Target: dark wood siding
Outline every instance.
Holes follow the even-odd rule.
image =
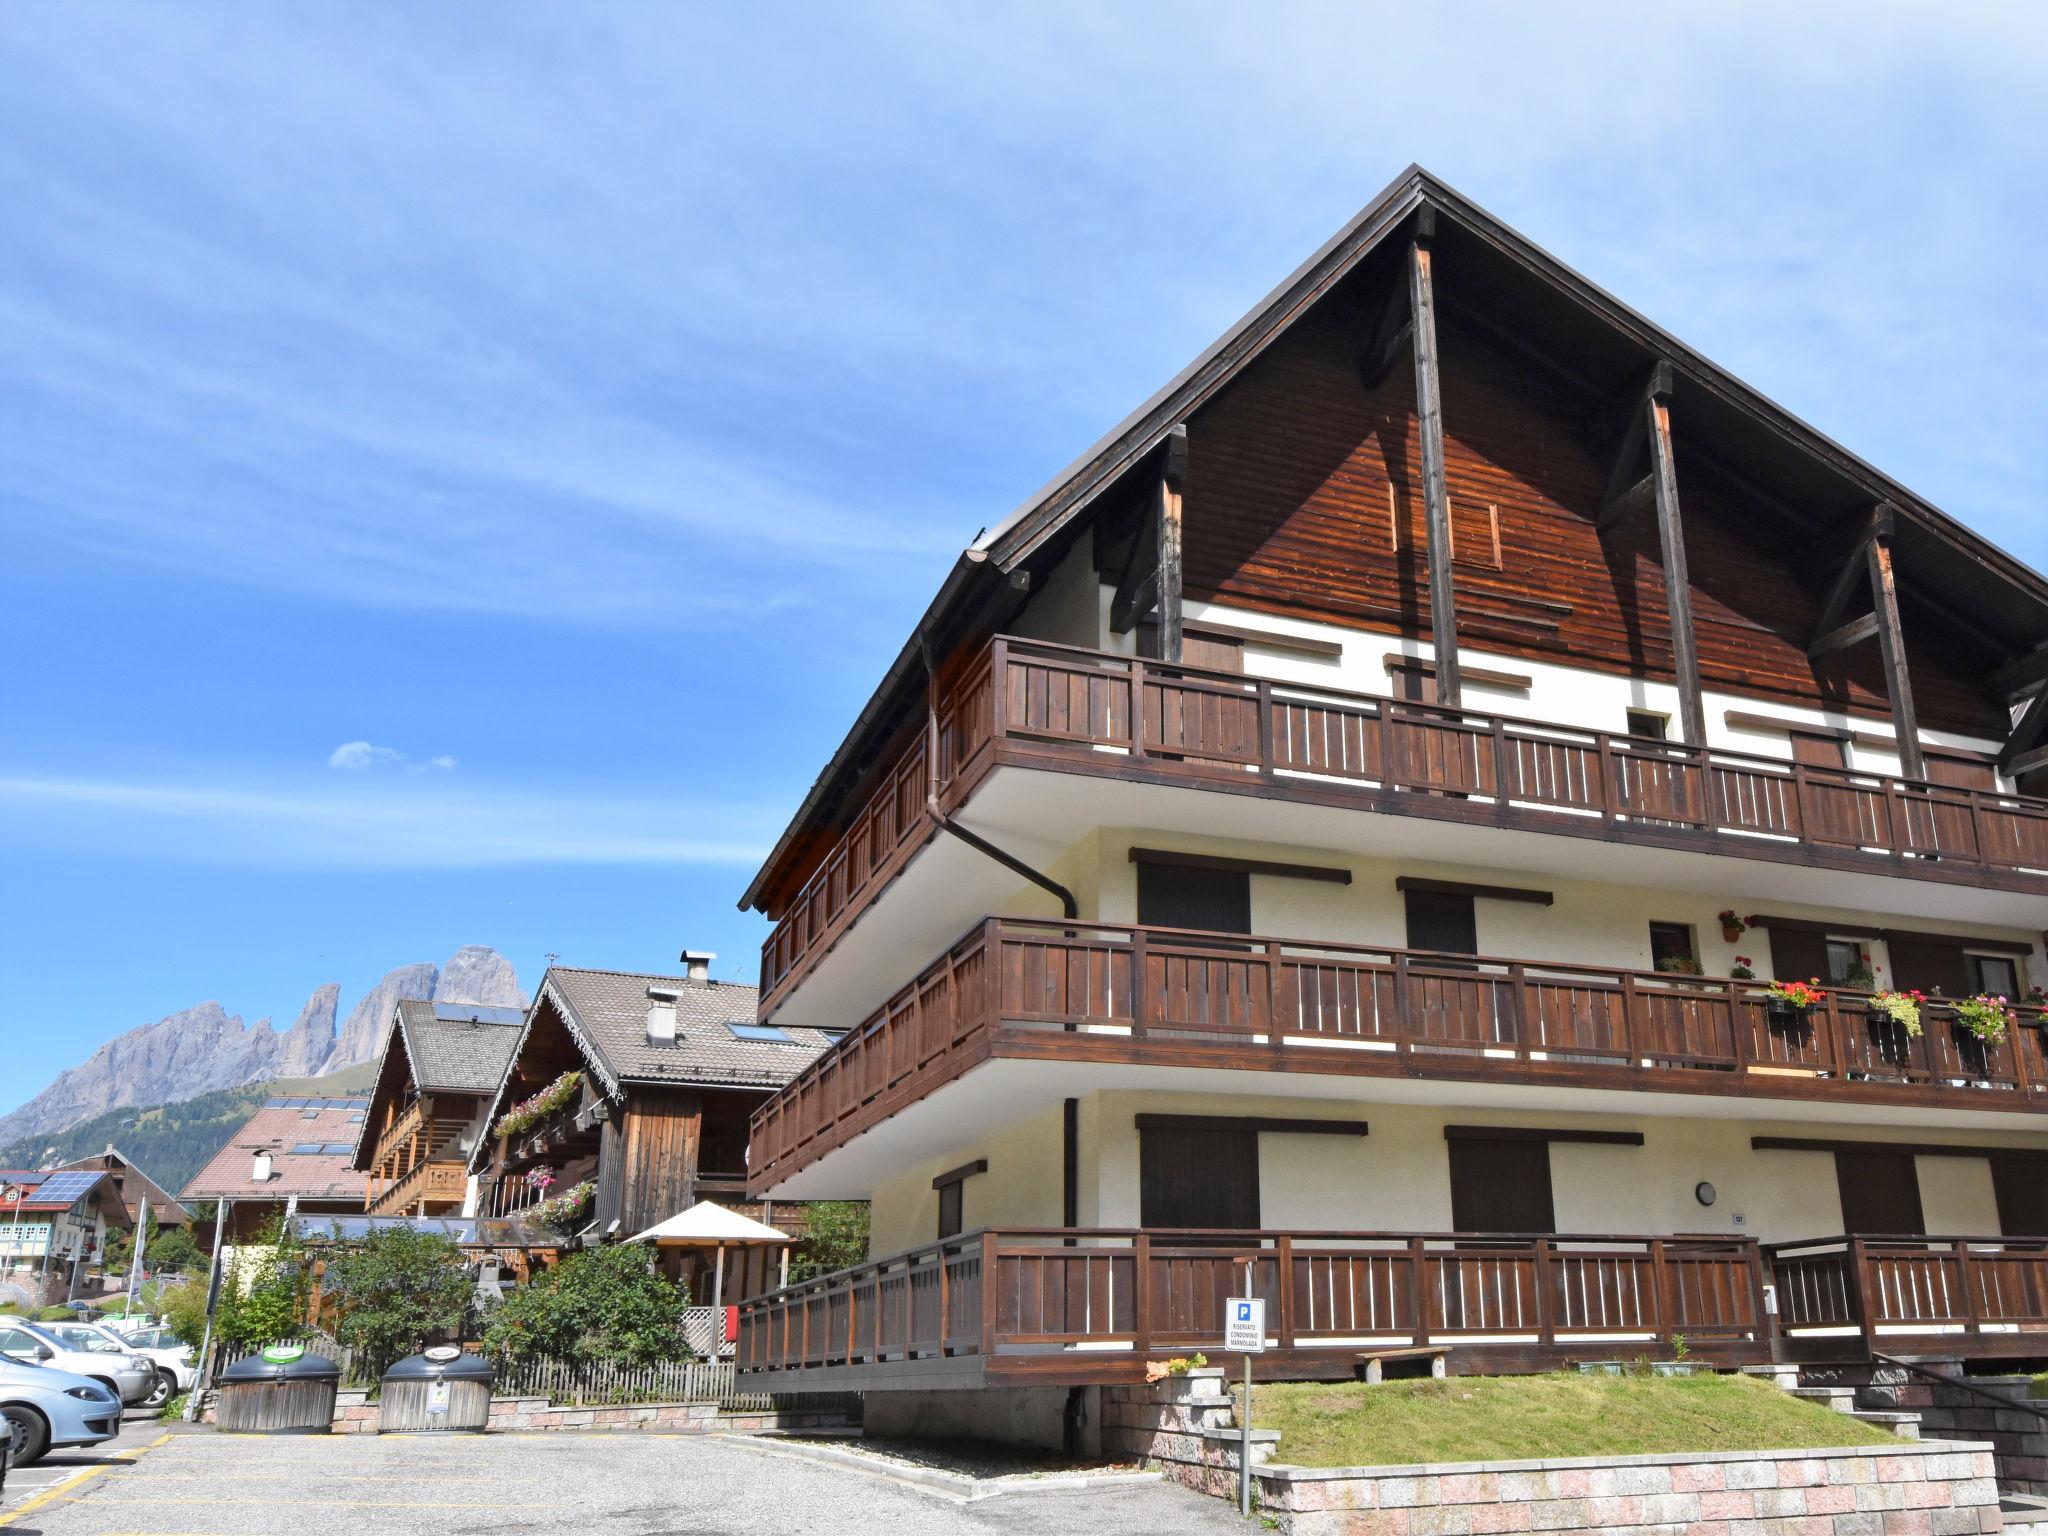
[[[1410,367],[1396,367],[1375,392],[1358,382],[1366,314],[1333,301],[1306,316],[1193,421],[1185,503],[1186,595],[1388,633],[1428,636],[1428,586],[1420,536],[1420,462]],[[1585,439],[1585,410],[1451,327],[1441,337],[1448,490],[1453,510],[1460,637],[1495,652],[1665,678],[1672,665],[1658,545],[1651,517],[1639,515],[1603,543],[1592,524],[1606,465]],[[1804,654],[1827,582],[1803,557],[1808,536],[1689,468],[1684,419],[1675,421],[1677,462],[1704,682],[1736,693],[1889,712],[1876,646],[1854,646],[1816,667]],[[1928,723],[2002,736],[2005,719],[1983,686],[1994,660],[1914,606],[1904,620],[1919,718]],[[1495,569],[1490,550],[1496,527],[1502,558]]]
[[[2048,1162],[2036,1158],[1994,1157],[1991,1165],[2001,1236],[2048,1237]]]
[[[1493,1140],[1469,1137],[1446,1142],[1450,1162],[1453,1228],[1460,1232],[1515,1233],[1548,1233],[1556,1229],[1548,1142],[1537,1140]]]
[[[1925,1227],[1915,1160],[1911,1153],[1880,1151],[1836,1151],[1836,1171],[1845,1231],[1853,1235],[1924,1235]]]
[[[1952,944],[1894,937],[1887,943],[1891,959],[1892,985],[1904,990],[1938,991],[1950,997],[1967,996],[1973,989],[1973,977],[1961,943]]]
[[[696,1091],[636,1088],[620,1116],[622,1123],[620,1139],[623,1187],[620,1236],[630,1236],[685,1209],[691,1198],[691,1180],[696,1169],[700,1143],[701,1100]]]
[[[1148,1228],[1182,1228],[1255,1229],[1260,1226],[1257,1134],[1255,1130],[1193,1129],[1148,1126],[1140,1128],[1141,1224]]]
[[[1768,932],[1773,977],[1780,980],[1827,980],[1829,966],[1826,937],[1818,932],[1773,926]]]

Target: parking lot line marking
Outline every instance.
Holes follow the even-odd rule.
[[[109,1460],[96,1466],[80,1470],[44,1488],[13,1509],[0,1514],[0,1529],[12,1524],[24,1516],[119,1465],[130,1465],[148,1451],[163,1445],[173,1437],[168,1431],[147,1444],[114,1453]]]
[[[294,1508],[491,1509],[504,1510],[504,1501],[395,1501],[299,1498],[291,1501]],[[165,1496],[145,1493],[137,1497],[114,1497],[95,1501],[98,1506],[186,1504],[228,1508],[235,1507],[273,1508],[276,1501],[268,1499],[233,1499]],[[560,1509],[568,1506],[521,1501],[522,1510]]]

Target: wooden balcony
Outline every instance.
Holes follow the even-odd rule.
[[[1674,1333],[1703,1361],[1727,1365],[1770,1359],[1771,1336],[1760,1251],[1750,1239],[1714,1237],[1440,1235],[1301,1231],[1203,1232],[1079,1229],[976,1231],[742,1302],[736,1362],[768,1390],[1111,1383],[1142,1380],[1145,1362],[1200,1350],[1219,1358],[1225,1298],[1252,1293],[1266,1299],[1270,1347],[1255,1360],[1258,1374],[1284,1378],[1349,1377],[1363,1350],[1431,1345],[1446,1348],[1457,1370],[1506,1371],[1554,1368],[1572,1359],[1670,1358]]]
[[[1765,1252],[1778,1287],[1779,1322],[1789,1355],[1798,1359],[1867,1358],[1871,1352],[1928,1351],[1969,1356],[2036,1356],[2048,1354],[2048,1237],[1923,1239],[1846,1236],[1770,1246]]]
[[[764,1018],[900,871],[933,832],[926,796],[954,812],[998,766],[1035,768],[1737,857],[2026,893],[2048,893],[2048,800],[1798,764],[1786,760],[1242,676],[1009,638],[997,638],[938,695],[933,723],[893,764],[786,909],[762,950],[761,1003]]]
[[[1917,1039],[1868,1009],[1868,993],[1834,989],[1812,1013],[1786,1018],[1772,1014],[1764,984],[1581,965],[1048,920],[988,918],[753,1113],[750,1135],[753,1187],[758,1193],[992,1056],[1505,1083],[2048,1113],[2048,1041],[2040,1008],[2018,1009],[2002,1044],[1959,1033],[1946,1006],[1929,1005]]]
[[[423,1200],[429,1208],[452,1207],[459,1211],[467,1196],[467,1174],[463,1162],[459,1159],[422,1162],[395,1179],[385,1180],[372,1175],[367,1213],[374,1216],[410,1214],[417,1210]]]

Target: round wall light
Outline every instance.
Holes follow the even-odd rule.
[[[1701,1181],[1695,1187],[1695,1197],[1702,1206],[1709,1207],[1715,1204],[1718,1197],[1718,1193],[1714,1185],[1707,1181]]]

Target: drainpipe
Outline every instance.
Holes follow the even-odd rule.
[[[1064,918],[1072,922],[1079,919],[1078,902],[1070,889],[974,832],[960,825],[940,807],[938,799],[938,735],[936,697],[936,675],[931,653],[928,628],[920,628],[916,637],[927,675],[927,812],[941,829],[1060,900]]]

